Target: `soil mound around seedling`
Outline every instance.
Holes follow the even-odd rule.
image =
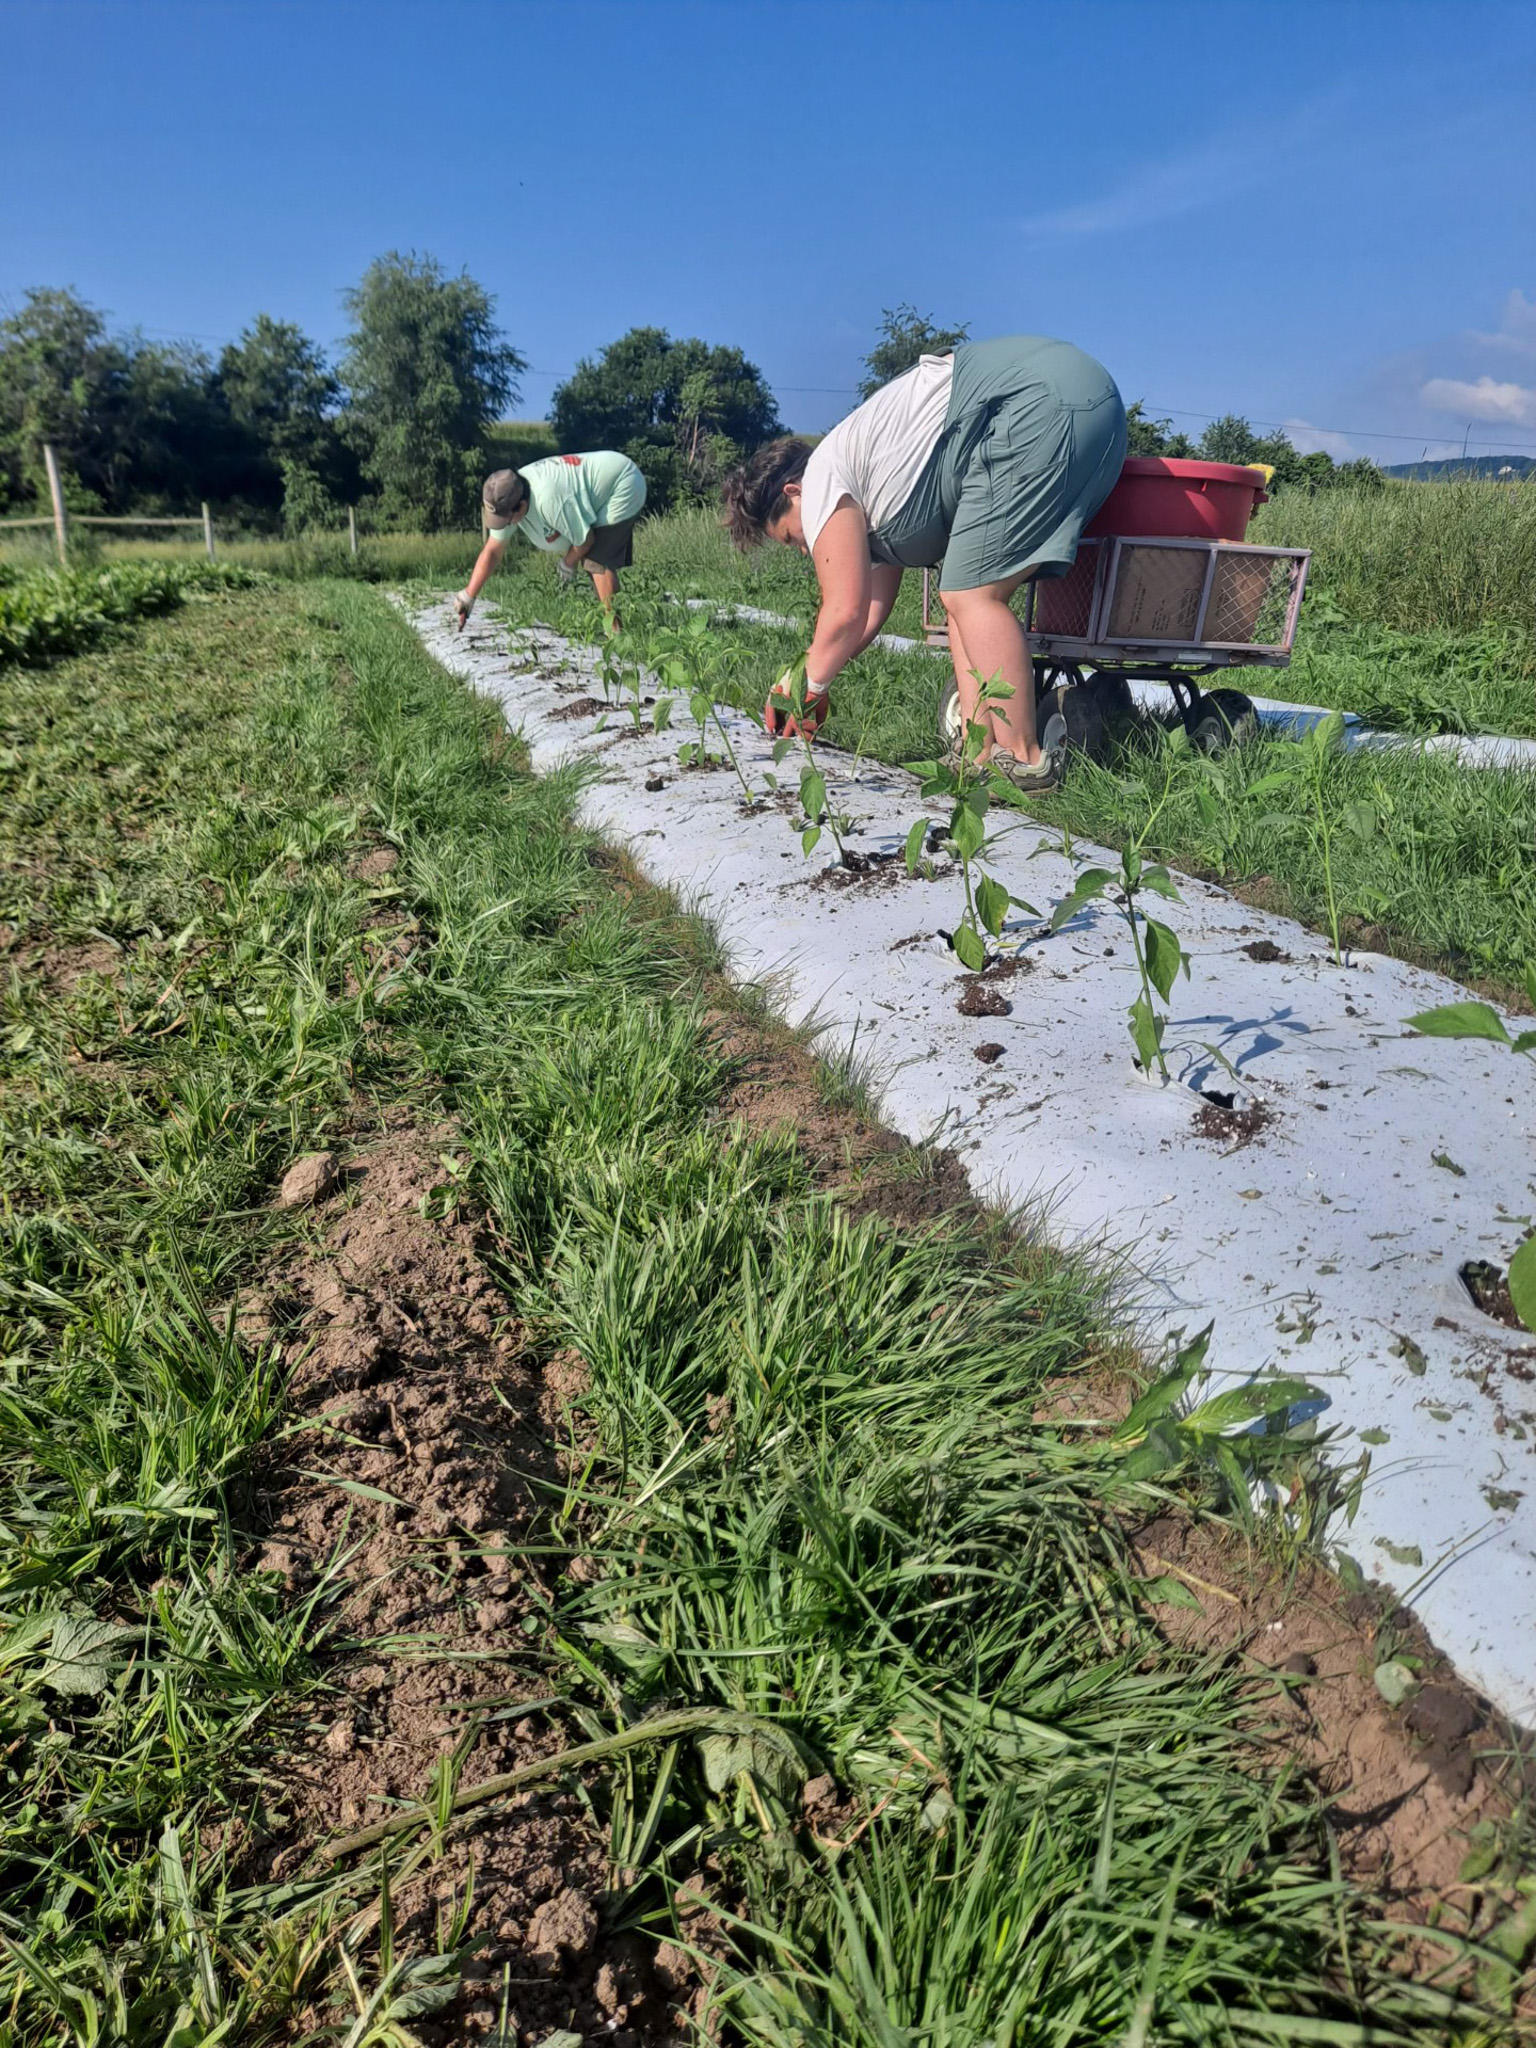
[[[1195,1136],[1207,1141],[1225,1145],[1232,1150],[1241,1150],[1254,1143],[1273,1120],[1273,1113],[1267,1104],[1258,1100],[1239,1106],[1206,1100],[1192,1119]]]
[[[227,1843],[247,1880],[292,1878],[329,1839],[426,1797],[440,1757],[462,1748],[461,1787],[547,1756],[581,1739],[537,1707],[549,1689],[530,1673],[563,1563],[535,1555],[542,1488],[559,1486],[567,1405],[584,1380],[567,1357],[540,1371],[480,1255],[472,1223],[451,1210],[452,1129],[396,1128],[346,1167],[346,1189],[323,1210],[324,1233],[244,1300],[240,1325],[250,1341],[283,1345],[300,1432],[260,1481],[257,1505],[265,1536],[248,1565],[278,1575],[298,1600],[341,1558],[339,1598],[319,1610],[337,1640],[356,1642],[332,1666],[306,1726],[288,1729],[266,1772],[268,1832]],[[418,2029],[428,2043],[470,2038],[498,2023],[504,1972],[511,1980],[510,2019],[526,2040],[566,2027],[643,2042],[674,2040],[681,2024],[676,2002],[698,1986],[686,1957],[603,1931],[607,1851],[579,1797],[555,1777],[450,1835],[443,1855],[399,1885],[393,1902],[403,1943],[427,1951],[474,1879],[468,1936],[480,1938],[456,2006]]]
[[[1460,1683],[1411,1614],[1370,1591],[1352,1594],[1315,1566],[1291,1573],[1269,1565],[1229,1530],[1166,1516],[1139,1528],[1131,1540],[1158,1600],[1158,1616],[1167,1639],[1182,1647],[1237,1656],[1252,1674],[1256,1712],[1283,1748],[1308,1770],[1324,1794],[1344,1866],[1357,1881],[1377,1887],[1392,1914],[1465,1932],[1498,1907],[1462,1874],[1479,1842],[1493,1838],[1508,1819],[1515,1739],[1478,1695]],[[1420,1682],[1400,1706],[1390,1706],[1375,1682],[1376,1667],[1403,1658]],[[1169,1582],[1180,1591],[1180,1604],[1162,1604]]]

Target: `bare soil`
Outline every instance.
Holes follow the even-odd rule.
[[[243,1326],[253,1339],[281,1342],[293,1374],[292,1409],[305,1426],[263,1475],[257,1504],[265,1537],[249,1559],[303,1598],[337,1555],[346,1555],[335,1655],[322,1701],[272,1745],[264,1823],[229,1842],[245,1879],[292,1877],[326,1840],[425,1795],[440,1758],[460,1747],[464,1786],[581,1740],[548,1696],[559,1687],[545,1649],[547,1608],[583,1560],[548,1548],[540,1507],[574,1445],[569,1406],[586,1382],[573,1353],[540,1360],[488,1273],[472,1218],[454,1209],[441,1158],[453,1148],[453,1130],[400,1118],[347,1161],[344,1186],[316,1211],[317,1233],[244,1301]],[[1414,1622],[1309,1567],[1287,1576],[1255,1557],[1227,1527],[1168,1515],[1133,1534],[1147,1577],[1173,1576],[1199,1604],[1157,1610],[1170,1643],[1235,1661],[1253,1679],[1256,1739],[1270,1759],[1297,1763],[1322,1786],[1345,1866],[1396,1917],[1470,1928],[1491,1910],[1483,1891],[1459,1879],[1474,1828],[1509,1815],[1515,1738],[1449,1670]],[[632,2048],[680,2039],[707,1995],[697,1967],[679,1948],[654,1950],[610,1930],[607,1849],[571,1777],[482,1811],[397,1891],[403,1939],[426,1947],[474,1880],[468,1927],[480,1945],[454,2008],[416,2027],[429,2044],[475,2038],[498,2024],[502,1996],[523,2041],[566,2027]],[[721,1119],[751,1131],[789,1130],[812,1175],[856,1214],[877,1213],[908,1229],[975,1229],[988,1221],[951,1152],[911,1148],[848,1105],[829,1101],[804,1045],[722,1007],[713,1028],[737,1066]],[[1131,1398],[1121,1361],[1107,1349],[1095,1368],[1066,1382],[1042,1415],[1117,1417]],[[1372,1680],[1385,1628],[1420,1661],[1424,1686],[1404,1709],[1389,1709]],[[689,1933],[709,1947],[708,1917]]]
[[[318,1211],[319,1235],[243,1302],[242,1328],[254,1342],[280,1341],[292,1371],[292,1409],[306,1427],[262,1477],[257,1506],[265,1537],[248,1564],[278,1574],[297,1599],[342,1555],[346,1587],[332,1615],[339,1637],[357,1642],[330,1665],[326,1696],[269,1762],[266,1834],[233,1844],[247,1879],[292,1877],[327,1839],[425,1796],[439,1759],[463,1745],[462,1786],[539,1758],[581,1739],[535,1702],[551,1693],[540,1669],[547,1608],[572,1560],[539,1552],[541,1489],[559,1484],[568,1404],[584,1380],[578,1361],[559,1357],[540,1367],[480,1257],[473,1225],[442,1207],[451,1130],[401,1123],[351,1161],[344,1189]],[[512,2022],[528,2040],[564,2027],[632,2043],[673,2040],[699,1981],[680,1951],[649,1957],[631,1938],[610,1938],[601,1919],[609,1878],[605,1847],[571,1783],[555,1779],[450,1837],[443,1855],[398,1888],[395,1905],[405,1941],[427,1947],[474,1880],[468,1931],[481,1942],[455,2008],[418,2029],[429,2043],[471,2038],[497,2024],[505,1975]]]
[[[1356,1880],[1376,1890],[1392,1916],[1464,1930],[1476,1925],[1492,1903],[1476,1883],[1462,1883],[1461,1874],[1478,1823],[1500,1824],[1510,1813],[1513,1782],[1522,1765],[1521,1738],[1454,1674],[1413,1616],[1371,1592],[1349,1595],[1337,1579],[1310,1565],[1288,1573],[1250,1550],[1231,1529],[1167,1516],[1136,1530],[1132,1541],[1149,1578],[1171,1573],[1198,1604],[1157,1609],[1169,1641],[1236,1659],[1250,1675],[1267,1746],[1302,1763],[1320,1787],[1345,1867]],[[1403,1707],[1391,1708],[1375,1684],[1374,1670],[1386,1652],[1417,1665],[1421,1688]]]
[[[1224,1105],[1213,1101],[1206,1101],[1192,1119],[1195,1135],[1205,1140],[1227,1146],[1229,1150],[1240,1150],[1252,1145],[1273,1120],[1273,1113],[1265,1102],[1256,1100],[1242,1107]]]

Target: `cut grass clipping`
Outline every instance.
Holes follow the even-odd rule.
[[[1236,1677],[1167,1651],[1131,1575],[1121,1521],[1213,1483],[1169,1431],[1136,1442],[1035,1421],[1043,1395],[1091,1352],[1101,1312],[1080,1271],[961,1231],[918,1239],[818,1198],[792,1143],[721,1121],[732,1066],[710,1030],[686,921],[636,915],[570,823],[575,776],[533,781],[500,744],[494,716],[436,668],[381,598],[357,588],[230,598],[8,693],[4,904],[28,970],[9,979],[0,1282],[7,1374],[0,1417],[5,1567],[0,1991],[15,2042],[286,2040],[335,1988],[347,2015],[309,2038],[402,2042],[454,1990],[464,1923],[445,1924],[441,1957],[399,1947],[377,1870],[365,1863],[284,1888],[237,1887],[213,1840],[226,1815],[260,1816],[263,1765],[324,1673],[330,1576],[297,1606],[241,1565],[254,1449],[282,1425],[282,1385],[219,1308],[279,1228],[263,1201],[280,1167],[335,1120],[407,1092],[458,1119],[518,1312],[589,1372],[569,1484],[548,1500],[544,1542],[587,1561],[526,1657],[530,1693],[564,1684],[574,1742],[611,1743],[588,1797],[612,1844],[611,1922],[708,1947],[720,2022],[756,2043],[1025,2040],[1385,2042],[1465,2031],[1449,1995],[1391,1975],[1392,1946],[1333,1875],[1314,1798],[1271,1767]],[[424,942],[404,967],[344,866],[363,833],[399,846],[398,900]],[[1309,1453],[1279,1437],[1240,1440],[1281,1473]],[[801,1819],[811,1778],[835,1781],[825,1823]],[[718,1716],[702,1738],[676,1718],[625,1747],[649,1715]],[[409,1853],[431,1859],[456,1821],[446,1811]]]

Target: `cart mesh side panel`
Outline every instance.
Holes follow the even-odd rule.
[[[1080,543],[1075,562],[1063,577],[1043,580],[1031,586],[1033,593],[1031,624],[1037,632],[1082,640],[1089,637],[1103,543],[1098,540],[1085,540]]]
[[[1206,641],[1276,649],[1286,646],[1290,600],[1299,567],[1294,556],[1221,552],[1218,556],[1201,637]]]
[[[1108,624],[1108,638],[1138,642],[1194,642],[1208,565],[1208,550],[1202,547],[1156,546],[1121,543]]]

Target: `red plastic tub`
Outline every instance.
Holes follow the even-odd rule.
[[[1256,505],[1267,501],[1262,470],[1229,464],[1185,459],[1127,458],[1118,481],[1097,514],[1084,530],[1085,537],[1130,536],[1243,541]]]

